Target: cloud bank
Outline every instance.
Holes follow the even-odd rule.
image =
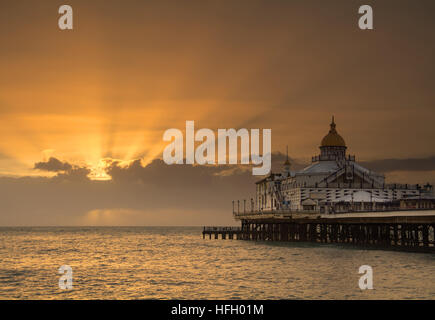
[[[82,225],[231,225],[236,223],[232,217],[232,201],[247,199],[247,208],[250,200],[255,194],[255,181],[260,178],[253,176],[250,168],[226,165],[218,166],[166,165],[161,159],[156,159],[147,165],[143,165],[140,160],[132,161],[128,166],[114,159],[106,169],[112,180],[104,181],[91,180],[88,176],[91,169],[54,158],[34,164],[34,169],[57,173],[52,177],[0,177],[0,226],[27,225],[49,226]],[[402,170],[406,174],[424,173],[423,178],[433,182],[435,169],[435,156],[421,159],[386,159],[360,163],[371,169],[386,173],[392,172],[394,177]],[[281,166],[285,159],[285,155],[281,153],[273,153],[273,172],[281,170]],[[299,170],[307,163],[291,158],[292,170]],[[243,210],[243,200],[239,206]]]

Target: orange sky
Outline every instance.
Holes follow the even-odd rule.
[[[306,160],[316,153],[322,136],[327,133],[331,115],[335,114],[338,130],[345,139],[352,154],[363,160],[394,158],[421,158],[433,156],[434,128],[434,35],[433,2],[427,0],[413,6],[410,1],[385,1],[374,5],[375,31],[361,31],[357,27],[359,1],[329,1],[327,5],[314,1],[192,1],[183,3],[176,1],[76,1],[71,4],[74,10],[74,31],[60,31],[57,27],[59,1],[2,1],[0,8],[0,134],[0,173],[4,175],[33,175],[43,174],[32,169],[35,163],[51,156],[80,165],[86,164],[96,170],[104,157],[127,161],[140,158],[146,163],[159,156],[165,145],[162,139],[163,131],[173,127],[183,129],[186,120],[194,120],[198,127],[219,128],[272,128],[272,149],[283,151],[288,143],[291,157]]]
[[[273,168],[280,169],[285,156],[280,154],[288,144],[293,171],[300,169],[316,154],[322,137],[328,132],[331,115],[335,116],[338,132],[344,137],[349,151],[366,167],[386,174],[389,182],[418,183],[435,182],[434,122],[435,118],[435,77],[434,62],[435,2],[431,0],[398,0],[364,1],[374,9],[374,30],[362,31],[357,27],[359,0],[194,0],[190,1],[76,0],[70,2],[74,11],[74,31],[61,31],[58,27],[58,8],[64,1],[0,1],[0,225],[234,225],[231,213],[231,200],[248,199],[255,193],[255,176],[236,167],[190,166],[168,166],[159,159],[165,144],[162,138],[165,130],[171,128],[184,129],[186,120],[194,120],[196,128],[272,128]]]

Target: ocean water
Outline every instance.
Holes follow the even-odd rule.
[[[234,240],[216,240],[202,239],[202,229],[198,227],[28,227],[24,228],[0,228],[0,299],[435,299],[435,254],[375,250],[364,250],[334,245],[257,242]],[[358,270],[361,265],[370,265],[373,270],[373,290],[360,290],[358,283],[360,276]],[[59,290],[59,267],[63,265],[71,265],[73,289]]]

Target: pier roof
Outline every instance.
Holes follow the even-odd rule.
[[[315,163],[314,163],[303,169],[298,172],[298,174],[307,174],[326,173],[331,173],[337,171],[339,168],[338,163],[335,161],[323,161]]]

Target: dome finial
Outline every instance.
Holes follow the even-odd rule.
[[[331,127],[330,131],[331,133],[335,133],[336,131],[336,126],[334,116],[332,116],[332,121],[330,125],[330,129]]]

